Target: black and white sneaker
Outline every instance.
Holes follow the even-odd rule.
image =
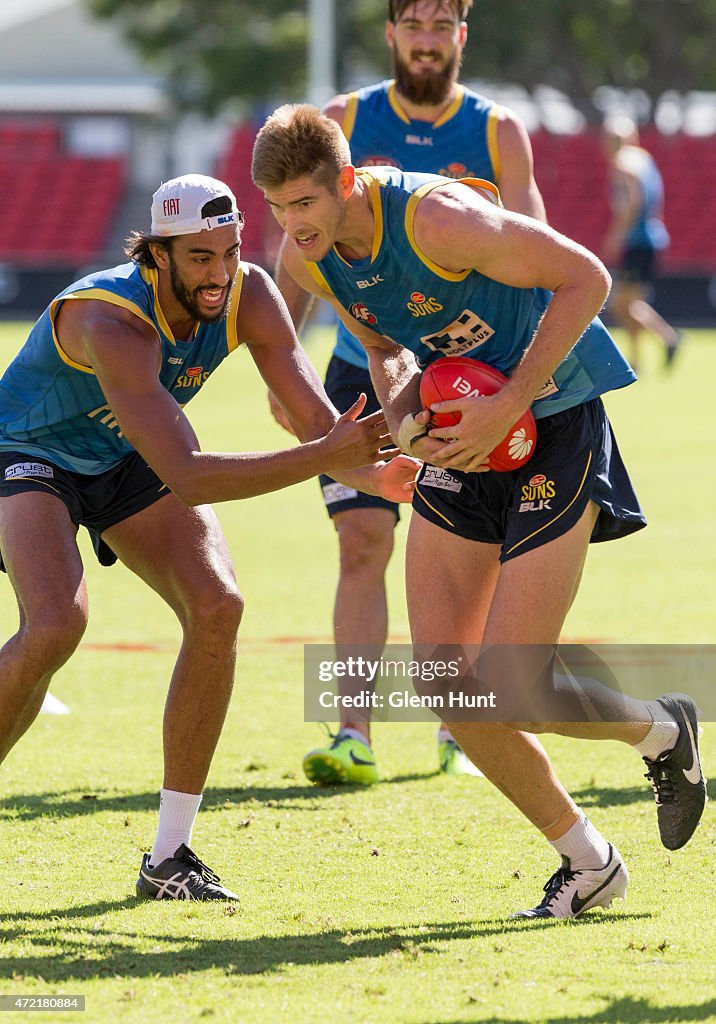
[[[655,759],[643,758],[648,770],[645,776],[651,783],[657,805],[658,824],[662,843],[667,849],[675,850],[684,846],[692,836],[702,815],[706,801],[706,785],[700,765],[698,747],[699,727],[696,707],[692,699],[686,695],[676,693],[663,696],[657,700],[679,725],[679,736],[675,747]]]
[[[584,912],[595,907],[609,908],[614,898],[625,899],[629,878],[627,870],[618,851],[610,843],[608,860],[602,868],[571,870],[569,858],[562,857],[562,867],[553,874],[544,887],[545,896],[537,907],[512,914],[512,918],[534,919],[557,918],[575,918]]]
[[[173,857],[165,859],[156,866],[150,866],[150,854],[144,854],[136,889],[138,897],[158,900],[163,899],[207,901],[212,900],[236,901],[240,898],[234,893],[221,885],[219,877],[200,861],[186,845],[182,844],[176,851]]]

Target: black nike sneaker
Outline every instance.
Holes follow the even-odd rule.
[[[684,846],[692,836],[702,815],[706,801],[706,787],[699,759],[698,747],[699,727],[696,707],[692,699],[686,695],[676,693],[663,696],[657,700],[679,725],[679,736],[675,747],[655,759],[643,758],[648,770],[645,776],[651,783],[655,796],[659,829],[662,843],[668,850],[675,850]]]
[[[238,901],[239,897],[234,893],[221,885],[219,877],[200,861],[186,845],[182,844],[176,851],[173,857],[165,859],[156,866],[150,866],[149,854],[144,855],[136,888],[137,895],[143,898],[160,900],[165,899],[206,901],[210,900],[231,901]]]
[[[512,914],[512,918],[530,919],[575,918],[584,912],[595,907],[609,908],[614,898],[625,899],[629,876],[619,852],[610,843],[607,863],[602,868],[572,870],[568,858],[562,856],[562,867],[553,874],[544,887],[545,896],[537,907]]]

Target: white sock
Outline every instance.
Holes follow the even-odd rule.
[[[589,820],[582,812],[573,826],[560,838],[549,842],[560,855],[569,859],[571,870],[594,869],[606,865],[609,857],[609,844]]]
[[[441,725],[438,731],[437,736],[437,740],[438,744],[451,740],[455,742],[451,732],[445,725]]]
[[[153,868],[166,859],[172,857],[178,848],[183,844],[190,846],[193,826],[204,794],[191,794],[168,790],[161,788],[160,795],[159,826],[150,858],[150,864]]]
[[[369,740],[365,734],[356,729],[348,727],[350,728],[339,728],[339,736],[346,736],[354,739],[366,745],[371,750],[371,745]]]
[[[657,700],[645,702],[653,720],[650,729],[645,738],[639,743],[634,746],[641,756],[654,760],[667,751],[673,749],[679,738],[679,726],[671,714],[665,710]]]

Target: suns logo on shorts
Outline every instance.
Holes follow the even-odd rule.
[[[543,474],[534,474],[526,484],[521,487],[521,503],[519,509],[519,513],[547,510],[551,510],[550,499],[554,498],[556,494],[555,482],[550,480]]]
[[[364,323],[373,325],[377,324],[377,318],[368,308],[364,303],[356,302],[349,307],[349,313],[356,319]]]

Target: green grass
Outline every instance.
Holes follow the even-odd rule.
[[[197,852],[243,897],[240,907],[138,902],[131,896],[141,854],[153,841],[160,774],[160,719],[179,631],[165,607],[123,568],[99,569],[84,541],[92,614],[84,645],[54,681],[52,691],[73,709],[68,718],[42,715],[3,767],[0,818],[0,993],[86,994],[86,1021],[173,1022],[375,1021],[389,1024],[675,1022],[716,1020],[715,827],[712,809],[689,848],[670,855],[658,844],[653,806],[633,753],[620,746],[547,739],[558,772],[593,820],[621,848],[633,877],[627,904],[571,922],[530,925],[505,920],[506,912],[533,903],[555,862],[539,835],[485,782],[437,777],[433,725],[377,725],[376,746],[385,783],[368,790],[316,790],[304,784],[299,761],[321,732],[302,721],[302,638],[328,638],[336,568],[336,543],[314,481],[285,491],[219,509],[247,602],[236,691],[195,834]],[[715,614],[714,480],[710,417],[712,382],[716,377],[716,335],[694,331],[671,377],[651,365],[638,385],[607,400],[620,442],[650,519],[650,528],[625,542],[595,547],[564,635],[631,643],[713,643]],[[285,435],[269,421],[260,382],[246,353],[237,354],[189,409],[206,448],[262,449],[285,444]],[[392,628],[396,638],[408,634],[401,578],[403,522],[390,575]],[[18,617],[9,584],[0,580],[0,636],[10,634]],[[0,362],[6,362],[22,340],[21,324],[0,330]],[[715,726],[705,727],[705,769],[716,774]],[[328,357],[325,336],[309,346],[317,365]],[[57,1020],[56,1015],[36,1013],[31,1020]]]

